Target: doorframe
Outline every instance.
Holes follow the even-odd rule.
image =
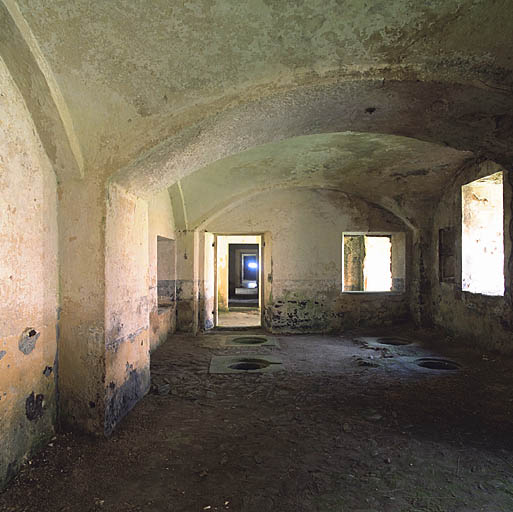
[[[259,298],[260,320],[260,328],[264,327],[264,320],[263,316],[264,312],[264,274],[264,249],[265,245],[264,240],[264,236],[263,234],[260,235],[259,252]]]
[[[218,327],[219,316],[218,307],[218,264],[218,237],[222,237],[239,236],[239,237],[254,236],[259,237],[258,247],[259,245],[259,295],[260,323],[261,329],[264,325],[263,319],[264,309],[264,288],[263,281],[265,273],[264,272],[264,232],[250,233],[217,233],[211,232],[214,236],[214,316],[214,328]],[[228,271],[229,273],[229,246],[228,248],[228,259],[227,263]]]
[[[218,327],[218,295],[219,297],[218,288],[218,267],[217,263],[218,257],[218,235],[214,232],[214,313],[213,311],[214,328]]]

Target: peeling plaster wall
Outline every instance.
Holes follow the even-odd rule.
[[[201,269],[200,260],[203,265],[200,254],[200,235],[198,231],[181,230],[177,232],[177,255],[176,312],[177,331],[196,333],[198,329],[198,324],[200,313],[199,307],[200,295],[200,273]]]
[[[513,157],[511,26],[513,12],[506,3],[483,0],[435,0],[429,3],[336,1],[189,4],[114,1],[0,0],[0,52],[13,78],[0,64],[0,137],[1,259],[2,312],[0,330],[0,482],[53,427],[56,338],[59,342],[58,358],[61,423],[90,432],[109,431],[147,390],[150,340],[150,311],[154,303],[147,203],[114,185],[106,201],[107,181],[113,174],[133,193],[144,198],[211,163],[211,170],[181,184],[184,220],[177,234],[177,326],[182,330],[196,332],[203,305],[208,304],[202,266],[206,253],[196,227],[215,212],[246,195],[248,189],[236,171],[242,169],[252,187],[299,186],[337,188],[378,203],[420,228],[409,239],[415,264],[409,274],[410,311],[417,320],[432,319],[462,334],[493,333],[491,345],[507,350],[512,326],[511,186],[506,187],[506,297],[492,298],[462,294],[455,285],[437,284],[436,225],[444,225],[458,217],[457,194],[447,193],[432,231],[414,220],[430,221],[429,208],[444,182],[471,157],[488,157],[509,165]],[[335,257],[342,229],[405,229],[382,210],[335,192],[301,192],[308,200],[298,202],[299,192],[283,193],[282,201],[273,200],[275,192],[263,194],[254,216],[220,216],[212,225],[225,232],[266,230],[264,257],[267,326],[277,329],[323,330],[404,317],[407,295],[341,295],[339,257]],[[335,134],[312,145],[293,137],[346,131],[374,133],[350,136],[353,150]],[[54,170],[58,177],[58,242],[61,317],[58,321]],[[172,319],[159,316],[159,333],[172,329]],[[419,140],[386,140],[379,134],[401,135]],[[262,146],[290,140],[288,157],[281,147]],[[35,327],[36,334],[20,337],[25,327]],[[291,249],[302,257],[290,266]],[[33,361],[46,366],[33,373]],[[236,156],[231,167],[221,158]],[[30,204],[33,194],[46,200]],[[456,149],[475,152],[458,155]]]
[[[2,60],[0,59],[0,309],[0,489],[17,471],[21,463],[53,435],[56,420],[58,311],[57,207],[56,178],[49,160],[36,133],[35,127],[21,95]]]
[[[503,170],[500,166],[492,162],[485,162],[480,165],[469,165],[457,176],[441,198],[436,212],[431,239],[431,248],[433,265],[430,274],[432,289],[432,311],[434,323],[443,328],[457,338],[458,342],[469,344],[478,344],[485,350],[497,350],[508,353],[513,353],[512,270],[511,266],[513,233],[511,229],[513,204],[511,171],[504,171],[504,252],[505,296],[489,296],[462,291],[462,233],[461,186],[475,180]],[[455,282],[440,282],[439,277],[438,248],[438,230],[452,226],[455,231]]]
[[[228,285],[228,244],[229,246],[228,238],[230,237],[218,236],[217,239],[217,257],[216,261],[217,265],[217,301],[218,311],[228,311],[229,302]]]
[[[272,303],[272,287],[273,271],[272,248],[272,233],[268,231],[263,234],[261,248],[261,277],[262,293],[260,307],[265,311],[267,305]],[[268,319],[265,315],[261,315],[262,326],[270,330],[271,325],[267,323]]]
[[[423,142],[412,138],[370,133],[346,132],[299,136],[276,143],[260,145],[215,162],[191,174],[180,181],[180,189],[186,205],[189,227],[200,226],[203,221],[211,219],[217,212],[250,194],[276,188],[308,187],[340,190],[384,207],[413,224],[425,223],[424,214],[418,215],[419,209],[428,208],[448,180],[472,155],[467,152],[456,151],[450,147]]]
[[[288,332],[329,332],[359,325],[380,324],[408,318],[408,293],[368,293],[352,294],[342,293],[342,232],[347,231],[378,231],[403,232],[407,229],[399,220],[386,211],[356,198],[337,191],[313,189],[282,189],[252,196],[239,205],[230,208],[206,225],[208,231],[233,233],[266,232],[265,241],[272,236],[272,247],[264,247],[264,282],[273,282],[269,300],[265,307],[264,324],[273,331]],[[270,255],[271,265],[266,262]]]
[[[105,381],[106,393],[105,432],[109,434],[123,416],[147,393],[150,384],[149,302],[148,221],[148,206],[147,202],[129,194],[116,184],[112,184],[109,189],[107,210],[105,281],[106,285],[105,308],[106,377]]]
[[[59,349],[59,400],[60,422],[63,427],[88,432],[102,432],[105,407],[104,381],[105,377],[105,220],[106,210],[105,181],[99,177],[93,176],[86,180],[67,178],[58,184],[58,205],[60,284],[61,303]]]
[[[445,108],[457,114],[465,114],[453,109],[452,100],[439,90],[432,94],[422,91],[426,82],[432,80],[436,89],[442,82],[484,84],[482,94],[484,100],[512,83],[511,36],[512,11],[507,1],[471,0],[433,0],[427,3],[404,0],[364,2],[360,0],[291,2],[257,1],[244,3],[231,1],[181,3],[156,0],[150,3],[119,0],[107,2],[43,0],[17,0],[18,4],[54,73],[73,120],[87,166],[102,168],[109,162],[118,169],[155,144],[178,132],[181,128],[246,100],[258,99],[308,84],[318,85],[347,82],[370,77],[365,100],[358,100],[358,108],[336,109],[345,102],[355,103],[355,91],[350,86],[330,106],[341,124],[361,117],[366,124],[365,107],[377,107],[376,118],[383,111],[408,130],[410,124],[454,145],[443,128],[436,122],[424,122],[432,102],[437,118]],[[389,84],[393,81],[407,79],[412,82],[393,99]],[[486,105],[483,101],[472,101],[472,92],[458,90],[454,96],[475,105]],[[238,125],[231,135],[242,144],[255,129],[243,132]],[[280,109],[286,117],[297,107],[284,97],[280,102]],[[470,119],[460,121],[467,132],[475,132]],[[280,130],[278,124],[265,126],[268,136]],[[228,127],[236,124],[237,113],[229,113]],[[262,107],[262,117],[270,118],[271,109]],[[488,125],[488,120],[481,115],[476,121]],[[312,109],[323,117],[329,110]],[[298,105],[301,112],[309,114],[306,105]],[[309,89],[309,97],[323,94]],[[465,140],[456,133],[451,139]],[[290,120],[290,128],[301,125]],[[432,98],[425,104],[426,95]]]
[[[200,280],[199,311],[200,315],[199,322],[199,326],[204,329],[210,329],[214,327],[215,303],[215,236],[211,233],[204,233],[204,239],[202,244],[200,244],[200,250],[203,250],[203,254],[200,255],[200,262],[202,262]]]
[[[150,348],[152,352],[157,346],[166,339],[168,335],[174,332],[176,328],[176,298],[175,296],[168,307],[159,309],[158,304],[157,246],[157,237],[159,236],[167,238],[171,240],[175,240],[175,226],[171,201],[167,190],[164,190],[152,198],[148,203],[148,221],[149,267],[149,289],[150,321]],[[169,284],[176,289],[176,267],[170,272],[175,275],[173,276],[174,283]]]
[[[435,230],[425,229],[431,221],[430,208],[444,183],[470,158],[488,157],[509,165],[513,159],[512,72],[510,28],[513,12],[506,3],[483,0],[436,0],[430,3],[337,1],[230,3],[218,4],[114,1],[0,0],[0,51],[14,80],[13,84],[1,64],[0,129],[8,132],[0,139],[2,216],[2,272],[11,267],[22,275],[11,282],[2,279],[6,326],[0,325],[0,380],[18,370],[31,432],[11,418],[19,405],[15,398],[1,421],[0,455],[7,445],[11,472],[38,434],[51,431],[52,394],[50,365],[45,365],[46,392],[26,389],[32,369],[10,364],[12,343],[20,344],[23,362],[53,358],[51,327],[56,325],[54,179],[40,140],[57,174],[60,305],[58,364],[61,422],[86,431],[109,431],[147,390],[151,327],[149,316],[154,304],[148,209],[142,199],[180,179],[183,221],[177,234],[177,327],[195,333],[209,292],[202,275],[206,248],[199,243],[198,224],[247,194],[250,187],[299,186],[337,188],[387,208],[419,228],[410,238],[410,259],[416,262],[409,274],[410,311],[417,320],[429,319],[462,333],[493,333],[492,345],[506,349],[513,322],[511,289],[500,299],[462,294],[455,286],[439,285],[436,277]],[[262,194],[250,217],[233,208],[210,224],[224,232],[266,231],[265,268],[266,325],[275,329],[325,330],[404,317],[408,295],[340,294],[340,239],[342,229],[405,229],[385,211],[332,191],[303,191]],[[444,225],[458,216],[456,195],[447,196],[435,224]],[[506,203],[507,283],[512,277],[510,194]],[[20,339],[20,327],[28,327],[33,313],[42,326],[38,334]],[[30,195],[37,188],[47,200],[28,216]],[[106,201],[107,181],[114,174],[134,195],[114,185]],[[159,333],[172,329],[172,319],[159,316]],[[332,134],[309,142],[299,136]],[[212,163],[206,175],[194,172]],[[23,246],[15,237],[21,230]],[[397,134],[412,140],[394,140]],[[234,154],[232,163],[221,160]]]

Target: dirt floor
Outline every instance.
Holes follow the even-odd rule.
[[[259,309],[239,308],[230,308],[230,311],[219,311],[218,316],[218,323],[219,327],[239,328],[246,327],[259,327],[261,324],[261,314]]]
[[[109,439],[96,439],[60,433],[40,455],[33,459],[0,497],[0,511],[175,511],[310,512],[513,511],[513,474],[512,359],[499,361],[496,355],[457,350],[447,338],[439,346],[421,343],[433,338],[432,334],[402,330],[400,334],[419,342],[411,345],[389,346],[367,340],[360,343],[350,336],[278,336],[281,348],[224,348],[223,341],[234,333],[207,334],[199,337],[173,336],[151,358],[155,391],[138,404]],[[272,354],[283,359],[283,369],[272,374],[208,374],[211,355]],[[416,357],[444,354],[463,365],[458,371],[420,369],[414,362]],[[381,331],[365,334],[381,336],[394,333]]]

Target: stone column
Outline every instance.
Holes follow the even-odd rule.
[[[424,229],[415,229],[413,232],[412,257],[411,274],[411,300],[410,305],[412,318],[415,324],[424,327],[428,327],[432,325],[432,299],[430,275],[431,275],[430,269],[433,264],[433,253],[431,245],[431,229],[424,228]]]
[[[199,233],[194,230],[182,230],[177,232],[177,279],[176,290],[177,312],[177,330],[181,332],[186,332],[195,333],[198,331],[199,299]]]
[[[65,426],[89,432],[103,432],[105,401],[105,221],[106,214],[105,182],[101,177],[90,176],[86,179],[69,179],[61,181],[58,188],[59,257],[60,265],[60,294],[61,310],[59,322],[58,361],[59,401],[60,421]]]

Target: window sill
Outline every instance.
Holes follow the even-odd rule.
[[[493,295],[480,292],[474,292],[467,290],[461,290],[462,293],[464,297],[468,299],[475,298],[478,300],[493,300],[504,299],[505,295],[504,293],[500,295],[499,294]]]
[[[159,305],[158,308],[158,313],[159,315],[163,314],[172,309],[173,309],[174,305],[175,304],[168,304],[164,305]]]
[[[373,295],[377,295],[381,294],[384,295],[402,295],[406,292],[404,291],[343,291],[340,293],[345,294],[358,294]]]

